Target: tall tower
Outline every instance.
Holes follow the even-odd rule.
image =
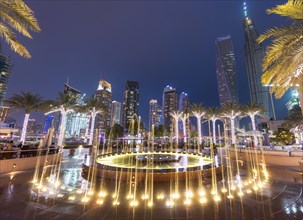
[[[187,93],[183,92],[182,92],[179,97],[179,111],[183,112],[183,114],[189,114],[190,103],[189,98]],[[189,120],[189,116],[186,121],[186,127],[187,131],[189,131],[189,127],[190,125]],[[182,121],[180,121],[179,126],[180,131],[183,131],[183,128]]]
[[[178,97],[176,89],[171,87],[172,86],[167,86],[164,88],[163,97],[163,111],[164,125],[164,129],[170,134],[172,131],[173,123],[173,119],[171,115],[172,112],[178,110]]]
[[[238,91],[237,80],[235,60],[234,51],[231,37],[229,36],[221,37],[216,39],[216,70],[218,89],[220,104],[222,106],[227,103],[233,102],[237,104],[239,99],[238,96]]]
[[[111,126],[115,125],[116,124],[117,124],[121,125],[121,103],[117,101],[112,101],[111,116]]]
[[[139,83],[136,81],[127,81],[126,84],[126,86],[124,94],[123,102],[122,121],[122,125],[125,130],[127,126],[127,125],[133,118],[135,114],[138,116],[139,110]]]
[[[262,71],[262,64],[264,56],[264,52],[262,44],[257,43],[257,39],[259,35],[254,25],[253,20],[248,17],[247,12],[247,6],[245,1],[243,4],[244,9],[244,13],[245,19],[244,17],[243,25],[245,37],[245,44],[244,44],[246,64],[248,80],[249,87],[250,99],[251,103],[256,103],[263,107],[267,112],[265,113],[269,118],[273,116],[270,110],[270,99],[269,88],[262,85],[261,81]],[[273,107],[272,110],[273,112]]]
[[[154,125],[156,127],[160,125],[160,121],[162,113],[161,106],[159,105],[158,104],[157,100],[152,99],[149,103],[149,131],[152,131],[152,125]]]
[[[105,132],[107,128],[109,128],[111,124],[110,125],[112,98],[111,84],[108,82],[104,80],[101,80],[100,79],[98,88],[95,94],[96,99],[105,107],[105,111],[101,114],[98,114],[97,117],[97,128],[100,129],[101,132]]]
[[[0,106],[1,106],[6,94],[7,85],[10,73],[11,67],[11,63],[9,57],[6,56],[2,54],[1,49],[0,50]]]

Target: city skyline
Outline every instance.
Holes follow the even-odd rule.
[[[77,28],[71,25],[69,30],[57,36],[48,37],[50,32],[59,32],[70,24],[70,19],[64,19],[64,7],[68,5],[63,2],[28,2],[36,13],[42,28],[42,32],[34,36],[36,42],[28,41],[24,42],[34,57],[29,61],[19,57],[9,51],[4,44],[3,53],[10,56],[14,66],[8,83],[7,98],[13,94],[22,91],[31,91],[35,93],[39,93],[48,99],[55,99],[58,91],[62,91],[62,84],[69,76],[71,84],[86,94],[91,95],[96,91],[96,83],[101,77],[113,84],[113,99],[122,102],[124,85],[127,80],[135,80],[140,82],[140,114],[147,127],[148,117],[149,100],[154,99],[161,100],[162,92],[165,85],[169,84],[181,91],[187,92],[191,98],[192,103],[202,103],[207,106],[218,106],[219,102],[217,92],[215,72],[215,38],[230,34],[234,41],[238,80],[242,82],[239,86],[241,103],[249,103],[249,96],[244,55],[244,40],[242,23],[244,18],[243,13],[242,1],[237,2],[201,2],[179,3],[175,2],[141,3],[123,3],[118,6],[113,3],[92,2],[85,4],[78,2],[73,2],[69,8],[71,17],[75,16],[80,8],[87,15],[80,20],[80,24],[85,23],[90,16],[85,12],[89,9],[91,14],[96,16],[96,21],[101,24],[94,30],[88,29],[89,37],[75,34]],[[266,2],[248,1],[248,11],[259,31],[263,32],[266,28],[277,22],[279,18],[266,17],[265,9],[274,6],[276,2]],[[277,118],[285,116],[286,110],[284,105],[289,98],[285,95],[284,99],[278,101]],[[54,22],[48,18],[50,11],[54,10],[58,8],[58,19],[62,18],[62,22]],[[101,21],[106,19],[96,15],[109,9],[113,10],[109,13],[105,13],[108,25]],[[215,12],[213,24],[208,24],[203,16],[208,17]],[[33,86],[33,81],[42,73],[46,76]],[[127,29],[123,28],[123,20],[127,17],[131,20],[127,22]],[[15,114],[19,122],[23,120],[22,114]],[[230,20],[222,20],[225,14],[229,14]],[[45,85],[51,85],[47,91],[43,91]],[[49,51],[49,55],[42,56],[45,50]],[[262,21],[265,17],[268,22],[265,25]],[[23,80],[22,74],[26,74],[28,78]],[[177,17],[181,12],[185,16]],[[122,17],[116,16],[120,11]],[[80,38],[83,43],[78,44]],[[123,36],[122,40],[116,37]],[[62,47],[63,52],[58,54]],[[49,40],[49,45],[44,44]],[[66,41],[72,36],[72,40]],[[154,14],[159,14],[155,18]]]

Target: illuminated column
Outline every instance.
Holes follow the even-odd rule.
[[[252,124],[252,130],[255,131],[256,131],[255,115],[256,114],[249,114]],[[254,141],[255,146],[258,142],[258,140],[255,134],[253,135]]]
[[[94,128],[95,124],[95,120],[97,113],[95,109],[95,107],[94,107],[91,113],[91,120],[92,118],[91,123],[90,134],[89,141],[89,145],[92,145],[93,144]]]
[[[23,145],[24,144],[26,135],[27,127],[30,114],[26,113],[25,116],[22,129],[20,140],[20,143],[21,141]]]
[[[178,128],[178,117],[175,117],[175,131],[176,143],[178,144],[179,131]]]
[[[217,118],[213,117],[212,120],[212,126],[213,124],[212,128],[213,132],[212,131],[213,135],[213,143],[216,144],[216,133],[215,124],[217,120]]]
[[[199,144],[202,144],[202,140],[201,129],[202,131],[201,126],[201,117],[197,117],[198,128],[198,132]]]
[[[57,145],[62,148],[63,147],[63,143],[65,135],[65,131],[66,119],[67,113],[62,107],[61,112],[61,120],[59,132],[58,141]]]
[[[235,132],[235,118],[233,117],[230,118],[231,122],[231,136],[232,144],[235,144],[236,143]]]
[[[187,141],[187,137],[186,126],[187,114],[185,114],[181,117],[183,129],[184,143],[188,142]]]
[[[140,131],[140,124],[141,118],[142,117],[138,116],[138,126],[137,135],[140,139],[141,136]]]

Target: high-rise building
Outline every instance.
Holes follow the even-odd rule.
[[[161,106],[158,104],[157,100],[152,99],[149,103],[149,131],[152,131],[152,125],[154,125],[156,127],[160,125],[161,116],[162,114]]]
[[[66,122],[66,126],[65,130],[66,134],[66,137],[69,137],[80,136],[80,131],[81,129],[85,129],[87,126],[87,121],[89,120],[87,116],[87,114],[83,113],[73,112],[71,112],[67,114]],[[76,102],[79,106],[80,105],[84,103],[83,99],[85,95],[86,94],[83,94],[78,90],[73,87],[67,83],[65,83],[64,88],[64,93],[66,94],[70,94],[70,95],[75,97],[76,98]]]
[[[100,79],[98,88],[95,94],[95,96],[101,104],[105,107],[105,111],[102,113],[97,115],[97,121],[96,125],[98,129],[100,129],[101,132],[105,132],[107,128],[109,128],[111,124],[111,115],[112,95],[112,91],[111,84],[108,82],[104,80],[101,80]]]
[[[0,104],[0,122],[4,122],[5,121],[9,111],[9,107],[5,106],[1,106]]]
[[[172,112],[178,110],[178,95],[176,89],[171,87],[172,86],[167,86],[164,88],[163,97],[163,110],[164,128],[165,130],[169,135],[172,131],[173,123],[173,119],[171,115]]]
[[[111,126],[115,125],[116,124],[122,125],[121,124],[121,103],[117,101],[112,101],[111,114]]]
[[[216,39],[216,70],[218,89],[220,104],[222,106],[227,103],[232,103],[230,102],[238,103],[238,91],[237,80],[235,60],[234,51],[231,36],[226,36],[222,37]]]
[[[51,128],[53,123],[54,116],[50,114],[51,115],[46,115],[45,118],[43,130],[43,133],[47,133],[49,128]]]
[[[190,103],[189,98],[187,93],[183,92],[179,95],[179,111],[183,112],[183,114],[189,114],[190,112]],[[190,130],[189,125],[190,125],[189,120],[189,116],[186,121],[186,128],[188,132]],[[179,122],[179,127],[180,131],[184,132],[183,131],[183,128],[182,121]]]
[[[290,100],[286,103],[287,110],[290,111],[296,106],[300,107],[300,104],[298,90],[296,89],[291,89],[291,96]]]
[[[3,103],[4,98],[5,99],[6,92],[8,80],[9,78],[11,67],[11,65],[10,58],[6,56],[1,53],[1,48],[0,50],[0,107]]]
[[[245,1],[244,4],[244,13],[245,19],[244,17],[243,25],[245,37],[245,46],[244,44],[247,72],[248,80],[250,97],[251,103],[256,103],[263,107],[267,111],[266,114],[269,118],[272,117],[271,111],[269,111],[274,109],[270,107],[270,97],[269,88],[262,85],[261,81],[262,71],[262,65],[264,57],[264,52],[262,44],[257,43],[257,39],[259,35],[255,27],[253,20],[247,16],[247,6]]]
[[[127,81],[126,84],[126,86],[124,94],[123,102],[122,121],[122,125],[125,130],[127,128],[127,124],[133,119],[134,115],[137,115],[138,117],[139,109],[139,83],[136,81]]]

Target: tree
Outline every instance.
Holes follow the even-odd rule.
[[[173,116],[174,122],[174,126],[175,134],[176,142],[178,145],[179,138],[179,134],[178,123],[181,116],[182,118],[183,113],[179,111],[174,111],[170,114],[172,118]]]
[[[301,106],[295,105],[290,111],[288,116],[285,121],[284,126],[289,129],[295,129],[302,130],[303,128],[303,120],[302,111],[300,107]]]
[[[182,127],[183,133],[184,143],[188,142],[187,141],[187,134],[188,136],[187,131],[186,122],[188,121],[189,115],[188,113],[183,112],[183,113],[180,117],[180,118],[182,122]]]
[[[213,143],[216,144],[216,129],[215,124],[216,122],[219,118],[220,114],[220,110],[216,107],[210,107],[206,109],[206,117],[210,120],[212,121],[212,129],[213,139]]]
[[[34,111],[38,111],[41,110],[44,104],[43,98],[39,95],[35,94],[32,94],[28,92],[21,92],[21,95],[15,94],[9,99],[4,101],[7,105],[11,106],[14,108],[22,110],[25,112],[25,116],[24,120],[21,134],[20,141],[24,144],[26,136],[27,127],[30,114]]]
[[[244,114],[249,116],[251,120],[252,126],[252,130],[254,131],[258,130],[256,128],[255,118],[257,115],[261,115],[263,113],[267,111],[263,108],[263,107],[256,103],[252,103],[244,106],[243,107]],[[256,136],[254,136],[254,143],[258,143],[258,141]]]
[[[105,106],[95,97],[91,97],[93,98],[89,98],[83,106],[80,106],[80,111],[89,113],[90,114],[91,122],[90,130],[89,145],[92,145],[93,143],[94,129],[95,125],[95,121],[97,114],[104,113],[105,111]]]
[[[272,14],[276,14],[290,18],[293,22],[292,24],[274,28],[268,30],[258,38],[258,42],[260,43],[272,37],[272,44],[267,47],[263,65],[264,74],[262,76],[262,84],[271,86],[271,90],[275,95],[276,98],[281,98],[286,91],[291,87],[298,87],[300,102],[303,103],[303,36],[303,0],[288,0],[288,2],[286,3],[267,10],[267,13]],[[302,104],[300,108],[303,108]]]
[[[203,116],[205,115],[205,111],[202,105],[203,104],[195,104],[191,106],[191,114],[196,117],[197,121],[198,132],[199,144],[203,143],[202,142],[202,137],[201,139],[202,135],[201,122]]]
[[[118,124],[114,124],[112,127],[107,129],[105,134],[106,138],[110,138],[116,140],[121,137],[123,137],[124,133],[123,127],[122,126]]]
[[[222,109],[222,114],[221,112],[222,117],[228,118],[230,121],[231,139],[231,141],[233,145],[236,144],[235,126],[235,119],[241,115],[241,109],[239,105],[235,103],[228,103],[224,105]]]
[[[26,58],[30,58],[31,56],[27,49],[16,39],[13,29],[21,34],[26,37],[32,38],[31,33],[30,35],[29,30],[39,32],[40,28],[38,23],[34,15],[34,12],[21,0],[0,0],[0,34],[3,39],[7,42],[11,49],[13,51],[22,56]]]
[[[271,139],[271,141],[276,141],[274,142],[282,143],[284,145],[289,145],[294,143],[294,136],[292,132],[291,132],[287,129],[281,129],[278,131],[274,132],[274,134],[276,137]]]
[[[164,135],[164,126],[162,125],[158,125],[160,126],[154,127],[154,136],[157,137],[163,137]]]
[[[59,92],[57,100],[55,101],[50,102],[50,107],[49,105],[50,110],[46,113],[44,114],[47,115],[56,112],[60,112],[61,116],[59,131],[59,137],[58,135],[57,145],[61,147],[63,147],[63,143],[65,135],[66,119],[68,113],[73,112],[76,107],[76,104],[77,98],[69,93],[65,93]]]

